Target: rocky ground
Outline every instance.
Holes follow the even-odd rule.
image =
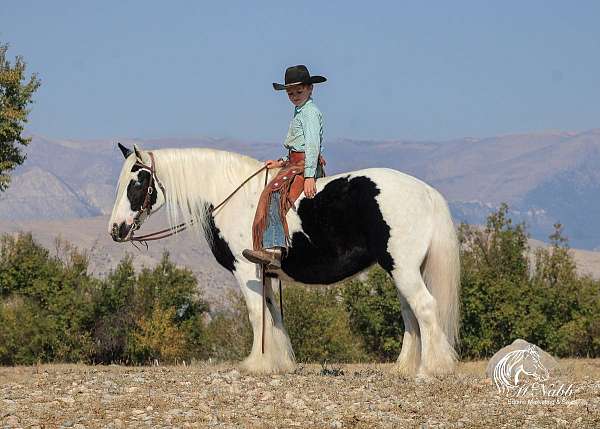
[[[600,360],[564,360],[553,373],[548,385],[572,384],[572,396],[555,398],[538,393],[530,397],[512,400],[498,393],[491,380],[484,378],[485,362],[461,363],[455,375],[439,379],[407,379],[395,374],[392,365],[347,365],[323,367],[319,365],[300,366],[294,374],[259,376],[240,373],[235,365],[199,363],[191,366],[139,367],[65,365],[48,365],[0,368],[0,427],[49,428],[59,427],[86,428],[165,427],[288,428],[326,428],[421,427],[426,428],[511,427],[600,427]]]

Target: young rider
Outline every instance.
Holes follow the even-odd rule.
[[[323,136],[323,116],[312,99],[313,84],[325,82],[327,78],[320,76],[311,76],[305,65],[297,65],[286,69],[284,84],[273,83],[274,90],[286,90],[289,99],[294,106],[294,112],[284,144],[288,152],[287,156],[278,160],[269,160],[265,162],[268,169],[281,168],[276,178],[269,183],[263,192],[261,201],[268,197],[269,204],[268,211],[259,203],[253,227],[254,249],[245,249],[243,255],[252,262],[279,267],[286,249],[287,227],[285,220],[289,190],[300,180],[295,175],[304,176],[303,191],[306,198],[313,198],[316,193],[316,179],[323,176],[323,168],[324,162],[320,156]]]

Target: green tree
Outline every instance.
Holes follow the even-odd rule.
[[[384,270],[377,266],[369,272],[366,282],[354,281],[347,283],[343,291],[344,302],[350,318],[350,325],[353,331],[362,337],[369,352],[382,361],[391,361],[396,359],[400,352],[404,328],[401,310],[401,305],[394,282]]]
[[[136,361],[142,363],[157,360],[161,362],[173,363],[180,359],[186,359],[189,355],[188,339],[184,330],[179,327],[174,321],[175,317],[175,309],[172,307],[164,309],[159,306],[154,306],[150,317],[143,317],[138,321],[137,328],[133,333],[129,346],[129,351]]]
[[[20,363],[32,363],[38,360],[78,361],[87,359],[92,347],[90,331],[92,320],[92,292],[98,282],[87,274],[88,261],[86,256],[71,247],[63,248],[64,260],[52,255],[33,240],[30,234],[23,234],[16,237],[5,236],[1,238],[0,255],[0,283],[2,287],[0,295],[0,335],[8,346],[2,353],[6,355],[0,359],[5,362]]]
[[[335,288],[322,289],[293,285],[284,288],[284,308],[285,322],[297,360],[301,362],[321,362],[326,360],[332,362],[348,362],[368,360],[369,356],[365,352],[363,342],[360,337],[351,331],[348,314],[345,310],[339,290]]]
[[[10,172],[17,166],[22,164],[25,159],[21,146],[25,146],[30,142],[30,138],[23,137],[24,124],[26,123],[29,112],[28,106],[32,103],[32,96],[39,86],[40,82],[36,74],[31,75],[28,80],[25,74],[26,65],[22,58],[17,56],[13,66],[6,56],[8,45],[0,44],[0,191],[4,191],[8,187],[10,180]]]
[[[479,358],[489,356],[518,337],[522,338],[560,356],[600,356],[600,281],[579,275],[561,224],[556,224],[554,232],[550,236],[550,246],[531,251],[527,243],[527,233],[524,225],[514,225],[508,217],[508,208],[504,203],[498,211],[489,215],[485,229],[463,224],[458,230],[461,243],[461,298],[462,302],[461,323],[461,356]]]
[[[134,269],[132,258],[127,255],[95,291],[94,304],[95,302],[93,336],[95,344],[93,361],[106,363],[119,362],[140,364],[155,359],[168,362],[205,356],[207,348],[204,317],[209,308],[197,288],[196,278],[190,270],[177,267],[170,259],[165,251],[159,264],[152,268],[144,268],[137,276]]]
[[[567,238],[563,235],[563,225],[556,223],[554,232],[550,236],[550,247],[537,249],[534,257],[535,263],[532,280],[536,298],[536,310],[544,316],[544,324],[535,328],[544,333],[544,345],[549,351],[562,356],[577,356],[581,357],[596,356],[600,355],[600,281],[595,281],[588,277],[580,277],[576,270],[576,264],[571,253]]]
[[[225,298],[227,303],[227,307],[213,314],[206,328],[206,338],[202,344],[202,348],[198,351],[197,358],[211,358],[221,361],[239,360],[247,356],[251,349],[253,340],[253,334],[249,319],[245,300],[241,293],[234,290],[227,292]]]
[[[178,359],[190,359],[206,351],[206,338],[204,316],[210,309],[198,290],[195,276],[189,269],[179,268],[170,260],[168,252],[165,251],[159,264],[152,269],[146,268],[142,270],[137,279],[132,305],[136,320],[135,330],[129,338],[128,351],[130,358],[141,363],[154,359],[166,361],[174,361]]]
[[[487,357],[519,336],[536,341],[516,325],[526,316],[530,321],[538,319],[539,314],[530,312],[531,301],[528,296],[531,292],[527,254],[529,250],[526,230],[523,224],[514,225],[508,215],[508,206],[504,203],[498,211],[490,215],[484,228],[463,224],[459,228],[459,238],[461,245],[461,355],[468,357]]]
[[[137,281],[131,256],[125,256],[117,266],[99,286],[94,293],[94,324],[92,330],[95,346],[91,361],[108,363],[125,361],[129,338],[136,325],[136,315],[133,310],[133,302]]]

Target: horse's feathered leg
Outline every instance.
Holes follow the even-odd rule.
[[[397,368],[400,373],[406,375],[414,375],[419,367],[421,357],[421,341],[418,323],[412,310],[404,298],[405,297],[400,296],[401,308],[405,330],[404,332],[401,352],[397,361]]]
[[[265,298],[266,310],[263,324],[262,310],[263,296],[262,291],[263,287],[262,280],[255,264],[247,263],[239,263],[236,267],[235,275],[247,304],[249,318],[253,331],[253,346],[250,354],[241,364],[243,369],[253,373],[278,373],[292,371],[295,367],[295,358],[290,341],[281,319],[281,314],[275,302],[271,281],[267,279],[265,286]],[[264,328],[264,354],[263,351],[263,326]]]
[[[456,356],[439,325],[437,306],[435,300],[428,290],[421,276],[418,263],[412,269],[405,267],[393,270],[392,275],[400,292],[407,301],[418,322],[421,342],[421,360],[417,370],[418,374],[429,375],[447,374],[452,372],[455,366]]]

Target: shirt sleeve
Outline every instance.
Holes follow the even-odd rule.
[[[304,178],[315,177],[317,168],[321,142],[321,122],[319,112],[312,110],[303,115],[301,122],[303,130],[305,147],[305,163]]]

